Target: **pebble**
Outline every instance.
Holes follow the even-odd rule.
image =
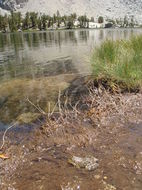
[[[98,175],[93,176],[96,178],[94,179],[100,179],[100,177],[102,176]]]

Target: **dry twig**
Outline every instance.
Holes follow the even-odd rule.
[[[2,139],[2,144],[0,148],[0,150],[2,150],[5,144],[5,138],[6,134],[11,128],[16,126],[18,123],[19,122],[15,122],[15,123],[7,128],[4,133]]]
[[[47,115],[40,107],[35,105],[34,103],[29,100],[29,98],[27,98],[27,101],[38,110],[41,114],[46,115]]]

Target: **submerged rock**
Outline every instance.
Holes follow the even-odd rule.
[[[104,181],[102,181],[104,186],[104,190],[117,190],[115,189],[117,188],[112,185],[108,184]]]
[[[73,156],[68,162],[77,168],[84,168],[89,171],[92,171],[98,168],[99,164],[98,163],[98,159],[92,156],[82,158],[80,157]]]
[[[37,120],[37,119],[42,115],[38,113],[34,113],[28,112],[29,113],[24,113],[19,116],[18,115],[17,121],[21,124],[29,124]]]
[[[61,186],[61,190],[80,190],[80,182],[78,181],[74,181],[72,182],[68,182],[68,184],[64,185],[66,184],[62,185]]]

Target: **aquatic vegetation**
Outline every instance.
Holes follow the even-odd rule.
[[[91,58],[91,61],[93,69],[93,74],[98,80],[101,79],[108,79],[111,85],[115,87],[115,86],[120,84],[129,91],[133,90],[140,89],[140,88],[142,84],[142,35],[138,35],[140,36],[131,37],[130,40],[116,40],[118,41],[107,40],[99,47],[95,49]]]
[[[52,110],[55,105],[57,101],[58,94],[60,89],[61,91],[65,89],[69,86],[69,82],[73,79],[74,76],[65,76],[59,75],[61,76],[47,77],[43,77],[35,79],[28,79],[24,78],[20,79],[14,79],[0,84],[0,111],[1,121],[4,123],[8,123],[13,121],[17,118],[22,114],[27,113],[37,113],[38,111],[35,107],[28,102],[27,99],[28,97],[35,105],[39,106],[47,113]],[[29,115],[24,115],[23,114],[24,118],[28,116]],[[30,122],[25,119],[25,123]],[[50,104],[50,111],[49,108],[49,102]],[[19,119],[22,120],[24,119]]]
[[[20,115],[19,115],[17,119],[18,123],[23,124],[29,124],[36,121],[41,115],[39,113],[35,113],[27,112],[29,113],[24,113]]]

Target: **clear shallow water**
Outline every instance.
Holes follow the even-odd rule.
[[[48,110],[46,106],[47,102],[55,102],[55,97],[60,88],[62,89],[66,88],[77,73],[91,73],[91,66],[89,62],[89,57],[94,47],[98,45],[107,38],[115,40],[116,39],[126,39],[133,35],[142,33],[141,29],[109,29],[105,30],[78,30],[41,32],[31,33],[0,34],[0,121],[3,123],[9,123],[17,118],[19,114],[36,111],[27,103],[26,98],[29,97],[33,100],[35,104],[39,104],[44,110]]]
[[[16,78],[20,76],[25,77],[29,76],[33,78],[36,74],[36,73],[39,68],[43,71],[46,64],[49,65],[51,60],[56,60],[60,58],[68,57],[71,62],[69,70],[76,69],[76,72],[89,72],[90,70],[89,58],[88,57],[93,48],[97,46],[100,43],[107,38],[112,39],[127,38],[132,35],[142,33],[142,30],[138,29],[133,30],[129,29],[117,29],[113,30],[106,29],[108,30],[93,30],[59,31],[55,31],[36,33],[26,33],[4,34],[0,34],[0,77],[1,81],[4,80],[8,80],[12,78],[12,77]],[[59,69],[55,71],[55,73],[59,74]],[[39,74],[42,75],[42,72]],[[52,75],[52,73],[49,74]]]

